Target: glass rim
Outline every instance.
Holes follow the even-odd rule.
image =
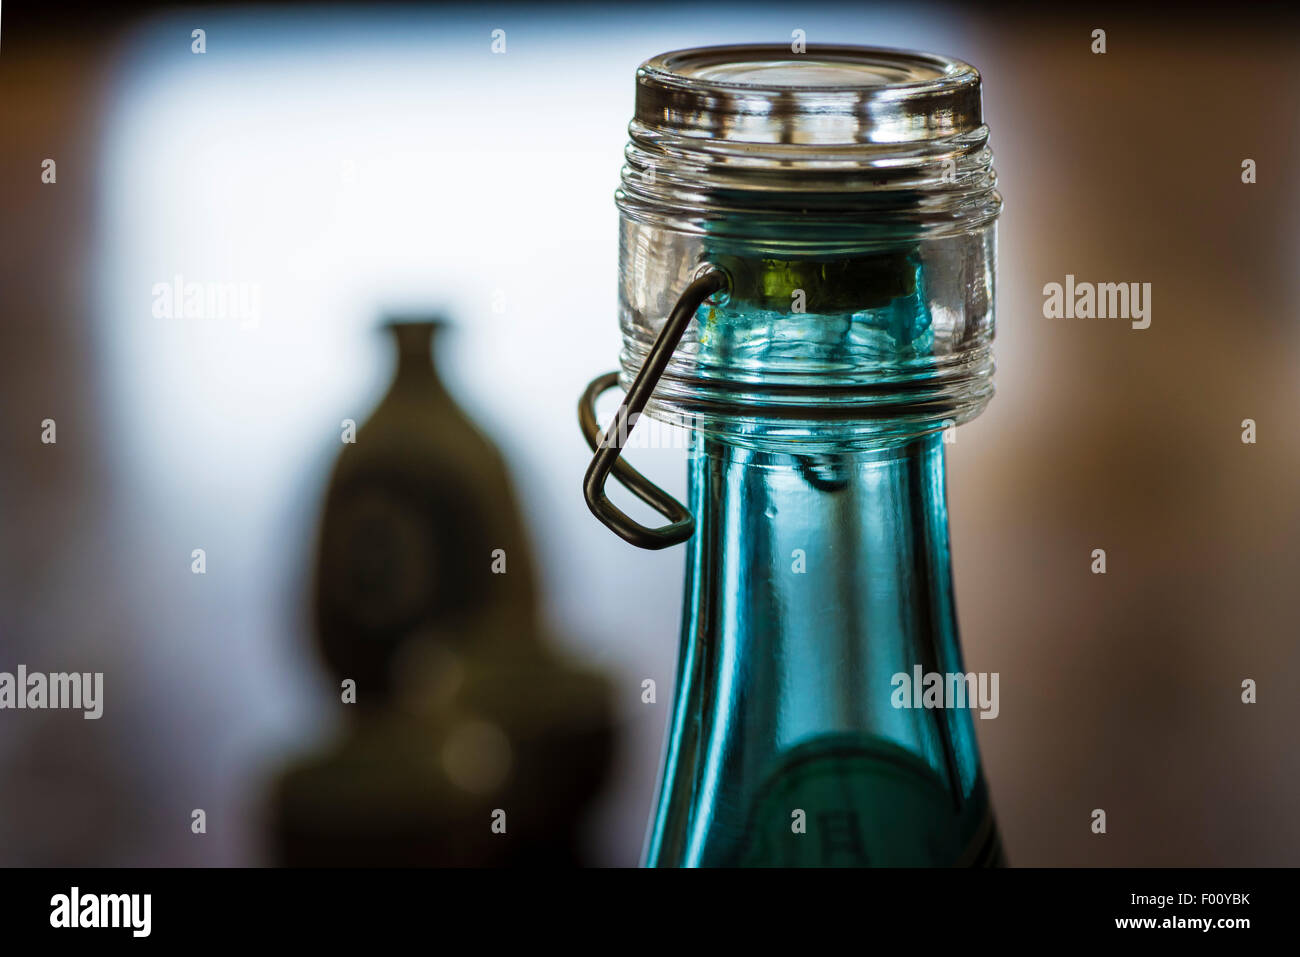
[[[970,132],[983,126],[979,70],[962,60],[926,52],[870,46],[811,44],[800,54],[781,44],[743,44],[689,48],[664,53],[646,60],[637,70],[635,120],[647,126],[683,135],[746,143],[790,143],[820,145],[917,142]]]

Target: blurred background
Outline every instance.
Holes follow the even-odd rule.
[[[967,668],[1001,673],[1000,719],[975,722],[1009,858],[1020,865],[1295,865],[1299,860],[1300,574],[1300,278],[1300,67],[1295,14],[1145,16],[1120,5],[1047,15],[1017,7],[711,4],[523,7],[100,4],[59,8],[8,3],[0,23],[0,244],[0,669],[104,671],[104,718],[54,711],[0,712],[0,865],[264,864],[279,860],[272,793],[291,767],[347,735],[337,678],[316,651],[312,612],[317,549],[344,419],[364,424],[391,386],[397,352],[380,319],[438,312],[451,320],[434,350],[447,392],[502,454],[519,513],[518,549],[535,585],[527,617],[558,673],[587,675],[611,736],[589,739],[594,798],[574,826],[574,858],[607,866],[636,864],[653,795],[675,666],[684,553],[627,547],[588,515],[579,488],[589,455],[576,427],[575,399],[591,377],[615,367],[616,185],[638,63],[664,50],[724,42],[850,42],[952,54],[979,66],[1006,208],[1000,226],[997,398],[948,448],[954,571]],[[1042,318],[1043,286],[1071,273],[1081,280],[1151,282],[1152,324]],[[233,284],[248,296],[233,319],[158,315],[159,283]],[[684,451],[639,449],[636,464],[680,497]],[[475,754],[496,741],[482,726],[467,732]],[[1091,809],[1107,809],[1108,834],[1089,832]],[[1241,704],[1243,679],[1258,681],[1258,704]],[[1106,549],[1108,574],[1091,574],[1093,548]],[[57,445],[41,443],[42,420],[56,420]],[[644,679],[658,682],[658,703],[642,703]],[[1256,160],[1257,183],[1242,184],[1243,159]],[[1090,52],[1096,28],[1107,30],[1107,53]],[[1242,444],[1245,418],[1257,421],[1258,442]],[[191,832],[194,808],[206,811],[206,834]]]

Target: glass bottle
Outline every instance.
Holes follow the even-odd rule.
[[[433,351],[442,320],[416,315],[384,323],[396,349],[396,371],[387,393],[336,459],[325,498],[314,578],[314,623],[319,650],[344,708],[338,733],[282,768],[273,782],[267,816],[275,861],[294,866],[551,866],[584,862],[582,831],[589,808],[607,777],[614,740],[607,678],[558,654],[538,615],[531,547],[501,451],[454,399],[439,374]],[[491,826],[498,809],[508,812],[508,839]]]
[[[927,54],[855,47],[732,46],[681,51],[652,58],[638,69],[636,105],[620,190],[620,320],[624,341],[619,379],[630,395],[602,440],[585,489],[594,512],[628,540],[651,548],[689,540],[677,683],[668,727],[659,797],[646,841],[650,866],[745,865],[992,865],[1003,861],[972,726],[979,685],[965,680],[953,601],[945,493],[943,430],[975,417],[991,398],[995,221],[1001,207],[981,107],[979,73],[965,63]],[[643,404],[649,415],[691,428],[688,513],[616,458]],[[646,530],[615,509],[599,487],[608,469],[676,523],[663,530]],[[940,680],[940,696],[925,700],[911,684]],[[597,447],[593,413],[584,413],[589,440]],[[973,700],[942,696],[944,687],[971,693]],[[587,405],[612,375],[588,389]]]

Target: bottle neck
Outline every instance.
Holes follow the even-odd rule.
[[[445,390],[438,375],[433,356],[435,339],[443,324],[438,321],[400,321],[389,324],[388,328],[396,346],[397,358],[396,369],[390,394],[400,396],[415,395],[444,394]]]
[[[886,450],[809,456],[750,450],[709,438],[697,438],[690,460],[690,501],[698,526],[690,545],[677,698],[669,733],[663,790],[648,846],[650,863],[738,863],[770,852],[759,838],[767,824],[722,819],[776,813],[774,841],[789,830],[790,810],[764,808],[775,793],[823,807],[814,783],[801,783],[797,769],[847,761],[871,779],[870,800],[897,803],[895,808],[874,807],[874,822],[863,819],[861,806],[839,809],[856,823],[841,835],[853,837],[841,848],[809,842],[781,853],[863,853],[875,863],[956,863],[979,828],[983,793],[969,711],[898,708],[894,675],[962,672],[952,594],[941,434],[932,434]],[[913,828],[884,829],[882,822],[932,804],[939,809]],[[871,768],[895,768],[882,779],[897,784],[891,793]]]

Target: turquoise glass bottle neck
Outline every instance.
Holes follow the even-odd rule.
[[[885,450],[813,455],[747,449],[697,434],[689,458],[690,507],[698,522],[687,562],[686,595],[675,698],[669,724],[660,795],[647,840],[646,861],[650,866],[769,865],[942,865],[995,863],[1000,853],[982,777],[969,708],[898,708],[896,674],[963,672],[951,586],[942,436],[935,432]]]
[[[690,541],[678,678],[659,798],[647,841],[647,862],[654,865],[991,863],[999,854],[967,707],[935,708],[897,692],[896,676],[961,675],[949,561],[941,430],[977,417],[993,395],[995,222],[1001,208],[975,68],[948,57],[846,46],[812,47],[794,59],[778,46],[754,45],[675,51],[642,63],[620,187],[620,381],[627,388],[643,373],[681,294],[702,269],[724,273],[727,287],[701,307],[658,373],[645,412],[693,428],[689,502],[697,527]]]

